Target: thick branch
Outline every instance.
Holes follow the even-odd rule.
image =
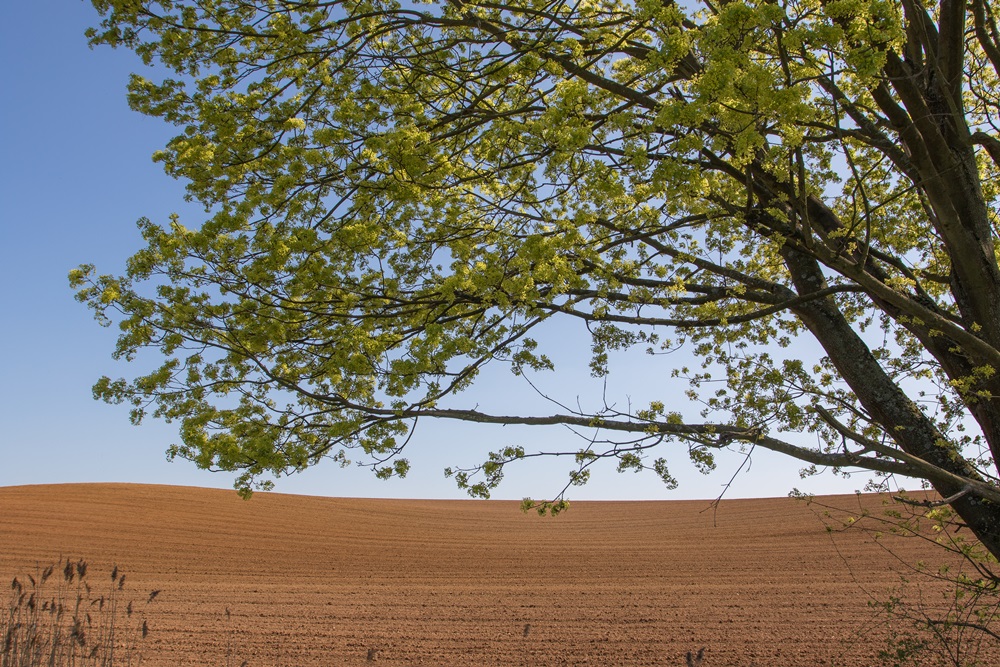
[[[971,479],[954,473],[931,463],[924,459],[910,454],[897,448],[887,446],[857,433],[839,421],[827,410],[821,406],[816,406],[816,410],[823,420],[844,437],[862,446],[865,451],[869,451],[904,462],[918,472],[920,477],[933,482],[963,485],[961,490],[954,495],[954,500],[958,500],[970,490],[979,496],[1000,503],[1000,489],[983,481]]]
[[[805,302],[839,293],[856,292],[864,292],[864,289],[853,285],[841,285],[827,288],[818,293],[796,297],[753,312],[725,317],[703,318],[665,318],[634,316],[606,313],[599,315],[562,305],[549,303],[535,303],[535,308],[567,314],[588,321],[594,321],[624,323],[637,325],[664,326],[683,328],[691,328],[735,325],[753,321],[784,311],[791,310]],[[591,292],[591,298],[601,298],[600,292]],[[633,304],[637,307],[646,304]],[[662,305],[657,303],[648,305]]]
[[[422,408],[414,411],[370,410],[373,414],[380,414],[392,418],[429,417],[450,419],[487,424],[544,426],[549,425],[565,425],[630,433],[645,433],[651,436],[669,436],[685,439],[695,439],[700,444],[717,447],[724,447],[734,441],[747,442],[815,465],[841,468],[852,467],[913,477],[918,475],[916,469],[908,464],[899,461],[837,453],[828,453],[799,446],[764,434],[759,429],[750,429],[721,424],[677,424],[665,422],[620,421],[593,416],[560,414],[544,416],[494,415],[473,410]]]

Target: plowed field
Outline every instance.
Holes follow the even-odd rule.
[[[0,576],[23,574],[60,557],[86,558],[92,572],[109,572],[115,562],[127,573],[129,589],[141,603],[151,589],[163,591],[147,609],[151,633],[143,645],[144,665],[278,665],[296,667],[365,665],[526,666],[563,665],[682,666],[686,651],[706,646],[704,666],[874,665],[876,651],[884,646],[885,628],[868,604],[871,594],[884,600],[905,566],[862,531],[827,533],[816,507],[791,499],[727,500],[713,513],[705,501],[629,502],[580,502],[556,519],[521,513],[516,502],[369,500],[257,494],[248,502],[227,491],[158,486],[92,484],[0,488]],[[918,540],[887,541],[903,560],[940,559],[938,552]],[[858,497],[834,497],[821,501],[857,510]],[[860,502],[877,510],[882,499],[863,495]],[[925,600],[937,601],[938,592],[924,585]]]

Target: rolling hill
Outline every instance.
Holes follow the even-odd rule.
[[[868,605],[898,588],[907,563],[941,558],[936,548],[914,539],[884,538],[879,545],[862,529],[828,532],[820,503],[858,512],[861,505],[879,512],[884,498],[869,495],[820,498],[812,505],[794,499],[726,500],[714,511],[708,501],[580,502],[553,519],[520,512],[516,502],[343,499],[259,493],[246,502],[230,491],[126,484],[66,484],[0,488],[0,576],[24,575],[57,560],[85,558],[93,574],[120,566],[139,605],[153,589],[162,591],[146,611],[151,632],[143,645],[144,665],[286,665],[296,667],[355,665],[654,666],[684,665],[684,652],[705,646],[705,666],[871,665],[887,634],[882,618]],[[910,595],[920,586],[925,602],[937,603],[939,590],[911,576]]]

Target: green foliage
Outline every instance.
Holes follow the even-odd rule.
[[[878,624],[887,628],[886,646],[878,651],[878,659],[887,665],[948,665],[954,667],[976,667],[987,664],[983,657],[1000,648],[1000,635],[996,631],[1000,615],[1000,573],[997,569],[997,559],[970,536],[955,511],[940,501],[901,492],[884,499],[881,512],[830,506],[811,498],[805,499],[819,511],[831,533],[862,531],[883,547],[895,553],[900,539],[933,542],[938,548],[935,562],[910,562],[900,559],[899,563],[903,568],[899,586],[890,591],[867,591]]]
[[[554,517],[558,515],[569,508],[569,502],[564,499],[560,499],[555,501],[536,501],[530,498],[523,498],[521,505],[522,512],[536,511],[539,516],[550,516]]]
[[[868,470],[879,483],[892,475],[925,478],[947,498],[967,488],[954,507],[989,552],[1000,553],[1000,493],[995,462],[1000,451],[1000,272],[995,245],[1000,198],[997,82],[1000,40],[991,2],[925,4],[880,0],[739,1],[698,5],[624,0],[479,2],[462,0],[300,2],[209,0],[94,0],[102,22],[88,33],[92,44],[131,49],[160,68],[129,82],[129,103],[138,111],[176,125],[178,133],[155,157],[209,213],[196,224],[139,222],[145,244],[121,276],[100,275],[90,264],[71,272],[70,282],[101,322],[121,327],[115,357],[131,360],[149,349],[164,355],[154,370],[131,379],[100,379],[94,396],[130,406],[133,422],[150,416],[179,422],[180,442],[168,452],[204,467],[236,471],[243,492],[331,457],[347,465],[349,452],[383,478],[407,474],[402,452],[418,418],[573,428],[586,441],[580,452],[532,452],[506,447],[479,465],[447,471],[471,495],[485,498],[501,482],[506,465],[542,454],[574,454],[568,486],[586,482],[595,464],[611,460],[619,471],[651,471],[673,487],[667,462],[681,450],[705,473],[714,469],[717,450],[765,448],[802,459],[804,472]],[[572,408],[554,398],[555,412],[506,415],[469,403],[465,394],[487,366],[503,366],[526,380],[555,369],[553,334],[577,326],[591,338],[590,372],[597,378],[613,373],[616,354],[645,350],[664,394],[642,407],[618,398]]]

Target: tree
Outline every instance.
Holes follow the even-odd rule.
[[[240,471],[239,487],[363,449],[380,475],[406,474],[401,451],[418,417],[505,424],[566,425],[600,434],[577,453],[571,481],[584,482],[595,460],[616,459],[620,469],[651,469],[674,485],[665,457],[649,457],[677,442],[704,468],[720,448],[763,447],[823,467],[926,480],[993,555],[1000,555],[1000,279],[995,242],[1000,201],[1000,29],[990,0],[756,0],[708,1],[697,7],[661,0],[402,1],[93,0],[104,21],[89,34],[92,43],[127,48],[173,72],[160,81],[133,75],[129,87],[132,108],[175,124],[180,132],[156,157],[209,212],[198,228],[139,222],[147,246],[129,260],[126,276],[98,275],[90,265],[72,272],[70,281],[101,320],[121,322],[116,355],[128,359],[150,347],[165,356],[158,369],[130,380],[102,378],[94,388],[98,398],[131,404],[133,421],[151,415],[180,421],[181,442],[170,453],[206,466]],[[527,375],[554,370],[536,331],[558,320],[585,326],[592,340],[591,372],[606,375],[611,352],[637,347],[657,354],[686,344],[704,363],[693,371],[663,363],[664,399],[639,408],[570,408],[512,416],[462,404],[463,393],[488,363]],[[474,495],[487,496],[508,463],[534,454],[511,445],[475,469],[451,471]],[[699,422],[666,409],[678,382],[705,409]]]

